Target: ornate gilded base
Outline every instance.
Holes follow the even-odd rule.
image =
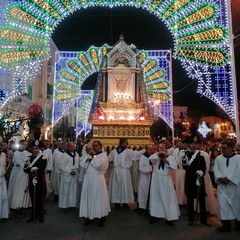
[[[119,144],[119,139],[123,137],[128,138],[129,145],[132,147],[137,147],[144,146],[147,144],[152,143],[150,136],[150,127],[152,124],[152,120],[147,120],[139,122],[140,121],[106,121],[108,122],[102,121],[94,121],[92,122],[93,132],[93,136],[92,141],[97,140],[101,141],[101,142],[105,148],[109,145],[110,149],[114,146],[115,147]]]

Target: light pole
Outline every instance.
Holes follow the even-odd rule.
[[[236,73],[235,64],[234,45],[234,38],[232,28],[232,17],[231,6],[231,2],[230,0],[225,2],[227,2],[228,13],[229,19],[229,41],[230,51],[232,58],[231,65],[232,81],[233,93],[234,111],[235,128],[237,141],[238,142],[240,141],[239,116],[238,101],[237,90]]]

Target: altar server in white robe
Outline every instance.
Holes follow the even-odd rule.
[[[79,167],[79,195],[81,195],[81,191],[83,183],[83,181],[86,171],[85,164],[84,167],[81,166],[83,162],[84,162],[88,159],[91,159],[93,155],[95,155],[95,153],[94,153],[92,143],[87,143],[89,144],[86,144],[84,153],[83,154],[80,158]]]
[[[146,147],[146,152],[140,157],[139,166],[140,173],[140,178],[138,190],[138,207],[140,210],[140,214],[143,209],[148,211],[147,206],[148,208],[147,203],[149,198],[150,188],[150,184],[152,173],[152,164],[149,158],[153,153],[153,146],[150,144],[149,143]]]
[[[152,155],[149,158],[153,165],[153,169],[151,185],[150,190],[150,214],[151,216],[150,223],[155,223],[157,220],[157,218],[164,218],[167,224],[171,226],[174,226],[173,220],[175,220],[179,218],[180,213],[176,195],[173,183],[170,172],[171,169],[177,169],[177,164],[173,157],[167,155],[167,150],[165,144],[161,143],[159,146],[159,152]]]
[[[60,186],[61,178],[62,171],[60,166],[61,166],[62,159],[64,154],[66,151],[68,147],[68,146],[67,142],[62,142],[60,145],[60,147],[54,150],[53,155],[53,170],[51,174],[51,185],[53,189],[54,193],[54,200],[56,201],[58,200],[59,190]]]
[[[29,174],[25,173],[23,169],[25,163],[29,158],[32,154],[26,150],[27,145],[27,141],[23,140],[19,140],[19,150],[15,151],[13,157],[13,162],[15,165],[13,166],[17,168],[17,173],[15,178],[15,182],[13,181],[11,182],[12,186],[11,185],[12,193],[10,190],[9,193],[11,192],[8,197],[9,201],[9,207],[12,209],[16,209],[15,215],[19,217],[23,217],[24,215],[22,208],[26,208],[31,207],[31,200],[30,195],[28,189],[29,178]]]
[[[214,170],[215,179],[217,184],[218,195],[218,199],[219,217],[221,219],[222,225],[218,230],[221,232],[227,232],[231,231],[231,220],[236,219],[236,230],[240,231],[240,156],[234,153],[232,143],[225,140],[222,144],[222,154],[215,159]]]
[[[8,203],[7,190],[6,181],[4,176],[6,172],[5,168],[6,166],[6,157],[5,153],[2,152],[3,148],[3,146],[1,142],[0,145],[0,219],[7,219],[9,215]]]
[[[106,182],[104,174],[105,174],[108,168],[108,158],[106,153],[102,152],[102,144],[98,141],[94,141],[92,145],[94,151],[91,151],[91,145],[88,145],[90,157],[81,162],[81,166],[86,170],[84,177],[81,196],[79,217],[85,217],[86,219],[83,225],[87,225],[92,223],[95,218],[99,219],[98,225],[101,227],[105,225],[105,218],[110,211],[110,206],[107,188]]]
[[[175,172],[176,177],[175,188],[178,201],[179,205],[183,205],[187,203],[187,199],[185,193],[185,171],[182,166],[182,159],[185,155],[186,151],[184,150],[188,149],[188,143],[185,143],[184,140],[183,141],[179,141],[177,145],[178,147],[174,150],[173,157],[174,157],[176,162],[177,162],[177,166],[176,173]]]
[[[50,144],[49,140],[43,140],[44,146],[45,146],[42,150],[43,154],[46,156],[47,160],[46,173],[46,181],[47,193],[51,193],[52,191],[50,180],[51,180],[51,175],[53,168],[53,155],[51,147],[50,149]]]
[[[76,207],[77,189],[78,180],[79,160],[79,155],[75,150],[75,145],[73,142],[69,142],[68,145],[68,150],[64,154],[62,159],[61,166],[62,173],[60,186],[59,193],[59,201],[58,205],[64,212],[68,212],[68,208],[75,207]]]
[[[109,194],[110,202],[115,204],[115,208],[119,208],[122,203],[124,208],[128,208],[128,203],[134,203],[134,198],[132,182],[130,170],[133,161],[139,160],[141,156],[145,151],[145,149],[140,151],[134,151],[128,148],[128,142],[127,138],[121,138],[119,141],[119,146],[111,151],[108,157],[110,162],[113,162],[113,171],[112,169],[109,185]]]

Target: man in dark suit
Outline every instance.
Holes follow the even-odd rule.
[[[196,138],[188,137],[183,141],[189,144],[188,150],[186,150],[182,160],[182,165],[186,172],[185,183],[185,192],[187,197],[188,213],[189,225],[193,225],[194,219],[194,199],[198,199],[196,200],[199,201],[200,211],[200,219],[201,223],[207,226],[211,226],[207,221],[206,210],[205,195],[206,197],[205,190],[204,176],[206,169],[206,161],[204,155],[201,150],[197,150],[197,145],[200,141]]]
[[[32,154],[26,162],[24,166],[24,172],[28,173],[29,175],[29,186],[28,186],[32,204],[32,213],[30,218],[27,222],[31,222],[38,218],[39,222],[44,222],[44,217],[43,213],[44,209],[44,200],[46,192],[45,170],[47,163],[47,159],[45,155],[44,156],[40,150],[40,148],[44,145],[40,145],[43,144],[37,140],[31,143],[30,143],[29,147],[31,150]]]

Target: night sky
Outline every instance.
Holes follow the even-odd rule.
[[[167,27],[157,17],[145,10],[127,7],[115,8],[112,9],[108,8],[98,7],[79,10],[62,21],[53,33],[52,38],[60,51],[86,51],[92,45],[101,46],[105,43],[112,45],[118,41],[120,34],[124,35],[125,41],[129,44],[134,43],[138,49],[152,50],[159,49],[168,49],[173,48],[173,39]],[[208,113],[214,113],[216,105],[206,98],[196,93],[197,85],[196,80],[189,79],[185,71],[181,66],[180,62],[173,59],[173,91],[174,105],[183,105],[202,110]],[[232,3],[233,24],[234,36],[240,35],[240,0],[233,0]],[[237,67],[237,79],[240,79],[240,69],[239,64],[240,58],[240,36],[234,40],[236,46],[235,51]],[[95,74],[87,80],[83,87],[84,89],[93,89],[97,74]],[[238,88],[240,89],[240,83]]]

